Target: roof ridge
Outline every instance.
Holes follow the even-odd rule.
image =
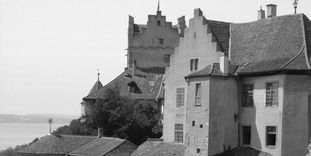
[[[280,69],[283,69],[284,68],[292,62],[297,58],[298,58],[303,51],[305,47],[305,45],[303,45],[301,49],[298,53],[299,54],[297,54],[291,58],[286,62],[282,65],[281,65]]]

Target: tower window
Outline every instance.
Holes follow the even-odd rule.
[[[158,27],[159,26],[161,26],[161,21],[159,19],[157,22]]]

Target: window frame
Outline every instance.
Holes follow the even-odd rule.
[[[202,92],[201,94],[202,90],[202,86],[201,83],[195,83],[195,104],[193,105],[197,106],[195,107],[202,106],[202,97],[201,99]]]
[[[266,147],[271,148],[275,148],[277,146],[278,136],[278,126],[274,125],[270,125],[266,126],[265,127],[265,137]],[[274,145],[270,145],[270,143],[268,146],[268,137],[269,133],[268,130],[269,126],[271,128],[271,127],[275,128],[275,132],[272,132],[271,136],[272,134],[275,135],[275,141]]]
[[[265,85],[265,107],[271,108],[272,107],[278,107],[279,103],[279,91],[280,85],[279,81],[268,81],[270,82],[266,82]],[[276,93],[276,97],[273,96],[274,93],[273,92],[273,91],[274,88],[271,89],[273,90],[271,91],[272,93],[269,93],[268,94],[268,90],[267,88],[268,84],[272,84],[272,86],[273,87],[273,85],[275,83],[277,84]],[[271,104],[268,104],[268,99],[272,100],[271,101]],[[275,103],[277,104],[274,104],[274,98],[276,98],[276,102]],[[268,96],[270,94],[271,97],[269,99]]]
[[[185,105],[185,87],[177,87],[176,90],[176,95],[175,99],[176,101],[175,100],[176,106],[177,108],[182,107]],[[181,96],[182,94],[182,98],[180,99],[182,103],[179,104],[179,96]],[[183,91],[182,93],[177,91],[180,89],[184,90]]]
[[[198,70],[199,63],[199,59],[197,58],[194,58],[190,59],[190,72],[194,72]]]
[[[242,87],[242,102],[241,106],[244,107],[254,107],[254,84],[252,83],[248,83],[250,84],[243,84]],[[244,89],[248,87],[245,86],[251,86],[252,90],[251,91],[249,90],[244,91],[246,90]],[[249,95],[250,91],[252,95],[251,98],[251,103],[249,103]]]
[[[182,123],[175,123],[174,128],[174,142],[177,143],[181,143],[185,142],[183,140],[183,129],[184,127]]]

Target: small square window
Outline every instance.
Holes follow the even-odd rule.
[[[166,63],[170,63],[170,55],[169,54],[165,54],[164,57],[164,62]]]
[[[159,44],[162,45],[164,44],[164,39],[162,38],[157,39],[159,40]]]
[[[201,149],[199,148],[198,147],[196,151],[198,152],[196,153],[201,153]]]
[[[195,121],[192,121],[192,126],[195,126]]]

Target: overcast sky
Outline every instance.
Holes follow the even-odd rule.
[[[96,69],[100,67],[101,75],[100,80],[105,84],[121,73],[126,65],[126,59],[128,14],[134,16],[136,23],[145,24],[147,20],[147,14],[156,14],[157,0],[32,0],[0,0],[0,113],[13,114],[46,113],[50,113],[76,115],[80,114],[80,101],[88,92],[97,79]],[[293,14],[292,0],[161,0],[161,6],[162,13],[167,16],[167,19],[175,24],[178,17],[185,15],[187,20],[193,16],[193,9],[201,8],[206,18],[211,19],[239,23],[253,21],[257,19],[257,11],[261,5],[266,9],[265,4],[273,3],[278,5],[278,15]],[[304,13],[311,19],[311,0],[300,0],[298,9],[298,13]]]

